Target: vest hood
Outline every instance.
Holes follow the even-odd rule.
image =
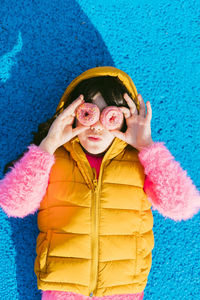
[[[97,67],[89,69],[82,73],[77,77],[69,84],[60,100],[60,101],[57,107],[56,112],[68,101],[68,97],[69,95],[76,86],[83,80],[99,76],[107,76],[107,75],[116,77],[117,76],[122,82],[131,94],[132,98],[135,102],[138,110],[139,112],[140,107],[138,98],[137,97],[138,93],[136,88],[131,78],[128,74],[121,70],[117,68],[110,66],[105,66],[101,67]],[[106,156],[106,157],[110,159],[116,155],[124,149],[128,144],[125,142],[117,138],[116,137],[113,141],[111,148],[109,152]],[[79,159],[81,155],[82,156],[85,157],[80,145],[77,146],[77,143],[81,144],[80,143],[78,136],[76,136],[68,142],[63,145],[68,151],[70,151],[74,159],[78,160],[77,159],[77,157],[75,158],[76,154],[73,154],[76,146],[76,152],[79,148]],[[62,113],[63,109],[61,109]]]
[[[105,66],[101,67],[97,67],[89,69],[82,73],[71,82],[66,89],[57,107],[56,112],[67,102],[68,96],[77,85],[83,80],[99,76],[112,76],[116,77],[117,76],[122,82],[128,90],[132,96],[132,98],[135,102],[138,110],[140,109],[139,101],[137,97],[138,94],[135,86],[131,78],[128,74],[121,70],[117,68],[110,66]]]

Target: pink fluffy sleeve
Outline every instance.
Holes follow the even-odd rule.
[[[55,161],[55,157],[47,152],[44,151],[37,146],[33,144],[28,146],[29,150],[17,161],[11,169],[0,182],[0,206],[9,217],[18,217],[22,218],[30,214],[34,214],[37,210],[43,197],[45,194],[48,183],[49,175],[51,168]]]
[[[175,161],[169,150],[165,147],[164,142],[155,142],[150,146],[143,149],[139,152],[138,156],[144,168],[144,171],[146,175],[144,187],[144,190],[152,204],[152,209],[157,210],[164,216],[172,219],[176,221],[186,220],[192,218],[196,214],[197,214],[200,208],[200,194],[193,183],[189,176],[187,176],[187,172],[182,169],[179,162]]]

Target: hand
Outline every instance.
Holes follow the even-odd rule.
[[[151,106],[149,101],[147,101],[147,116],[146,113],[145,104],[141,95],[142,94],[138,94],[138,99],[140,104],[140,108],[139,115],[138,114],[136,106],[132,99],[129,97],[127,93],[125,93],[124,98],[130,108],[130,111],[128,108],[124,107],[120,107],[121,110],[124,114],[126,121],[127,125],[127,129],[125,133],[116,130],[110,131],[114,136],[126,142],[139,151],[148,146],[154,143],[153,142],[151,135],[151,125],[150,125],[152,117],[152,111]]]
[[[87,126],[80,126],[73,129],[72,126],[75,116],[75,112],[78,107],[79,106],[84,103],[84,96],[80,95],[77,99],[72,102],[66,109],[62,111],[54,121],[51,126],[49,130],[47,135],[43,141],[45,140],[45,145],[49,145],[47,146],[55,151],[59,146],[60,146],[67,142],[77,135],[89,128],[91,127]]]

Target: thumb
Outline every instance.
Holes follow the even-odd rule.
[[[124,141],[126,141],[125,138],[125,134],[119,131],[113,130],[109,132],[115,136],[113,137],[116,137]]]
[[[81,133],[90,128],[90,126],[78,126],[80,127],[75,127],[77,128],[73,129],[72,134],[73,132],[73,137]]]

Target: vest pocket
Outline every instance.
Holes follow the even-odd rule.
[[[42,272],[46,273],[47,263],[47,259],[50,246],[52,235],[52,230],[48,230],[46,236],[45,240],[43,241],[43,245],[42,245],[39,257],[39,260],[40,272]]]

